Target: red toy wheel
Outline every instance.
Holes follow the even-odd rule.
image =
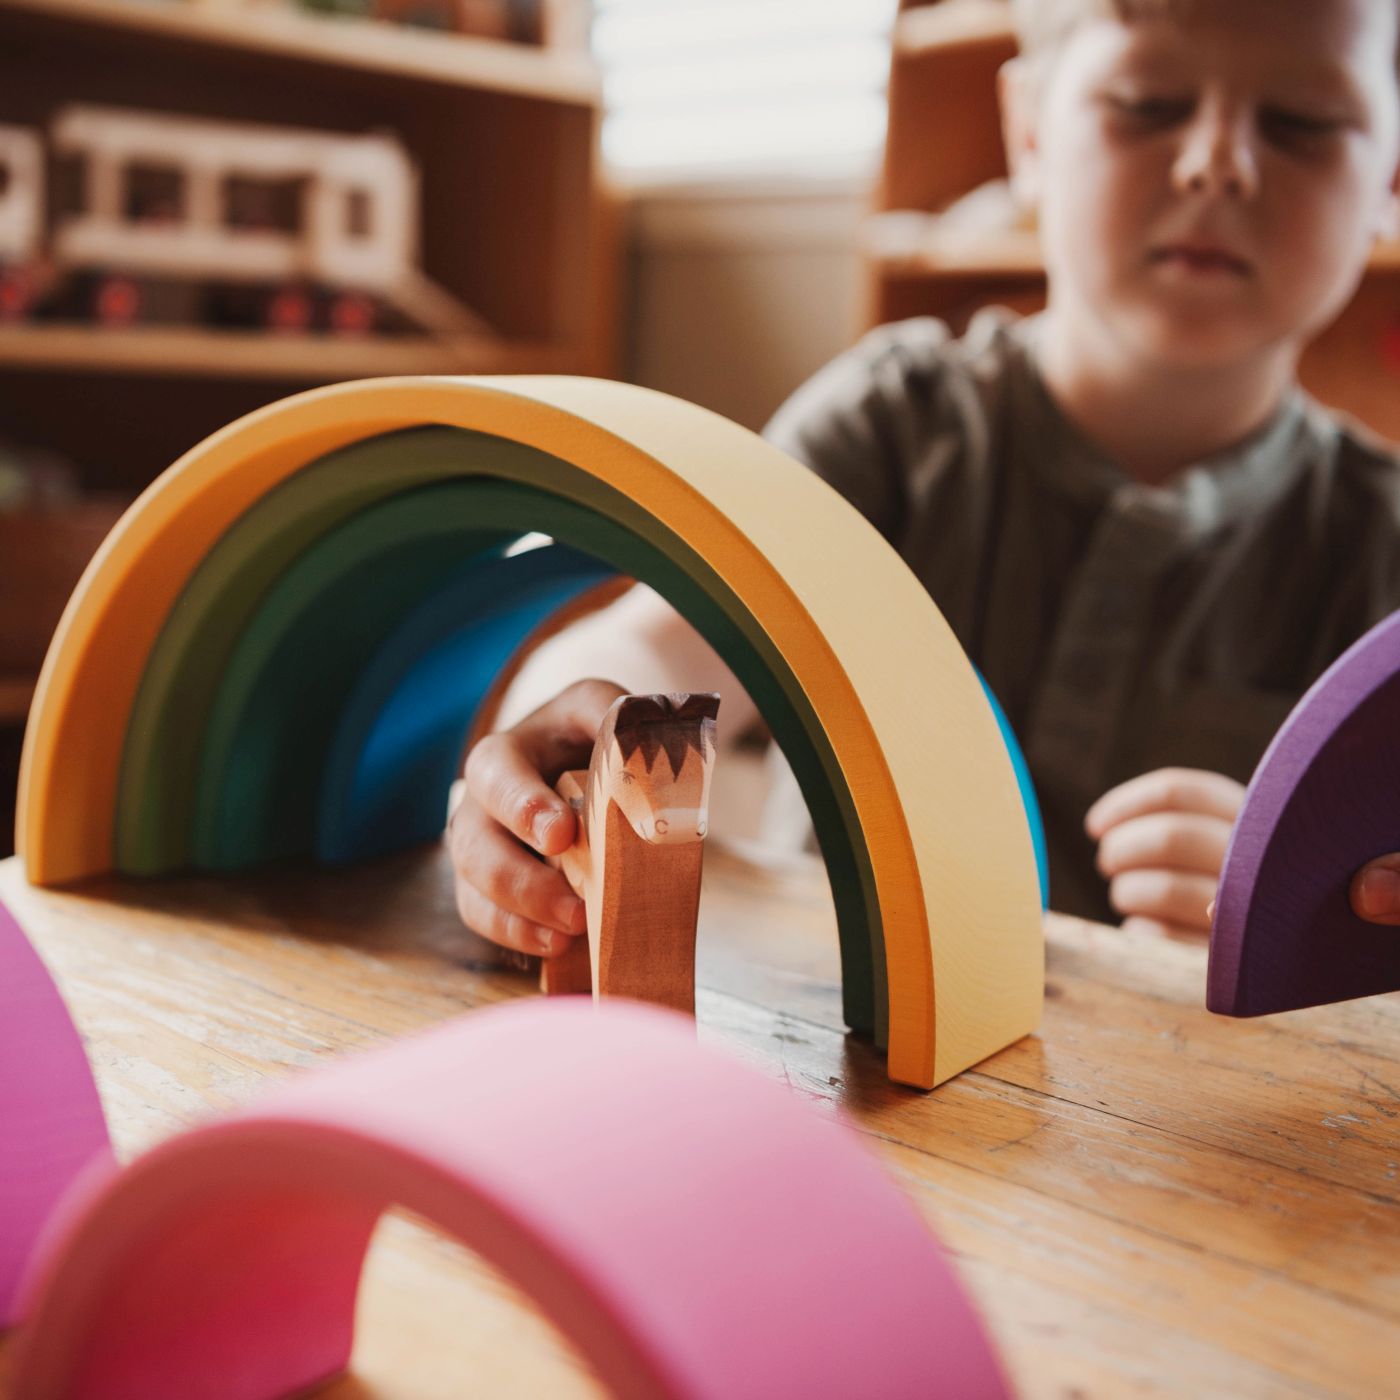
[[[123,276],[107,276],[99,281],[94,294],[93,307],[95,317],[99,324],[110,326],[126,326],[135,323],[139,318],[142,306],[142,296],[140,288],[133,279]]]
[[[298,287],[284,287],[272,295],[265,309],[266,323],[272,330],[297,333],[309,330],[313,318],[314,306],[311,296],[304,290]]]
[[[335,296],[330,303],[329,320],[331,329],[338,334],[363,334],[373,330],[376,318],[374,302],[368,297],[358,293],[343,293]]]
[[[0,269],[0,322],[11,322],[23,319],[27,314],[33,302],[33,286],[30,278],[21,268]]]

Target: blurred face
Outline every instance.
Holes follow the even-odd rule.
[[[1107,338],[1122,353],[1182,366],[1221,366],[1263,353],[1297,349],[1339,311],[1354,289],[1375,236],[1390,232],[1400,119],[1395,72],[1396,0],[1201,0],[1184,19],[1096,20],[1081,26],[1052,60],[1019,141],[1018,177],[1039,208],[1053,314],[1083,333]]]

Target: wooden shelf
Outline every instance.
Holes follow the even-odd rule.
[[[511,373],[560,373],[573,358],[566,346],[463,338],[450,340],[421,337],[342,338],[319,335],[284,336],[262,332],[136,327],[117,330],[80,326],[36,325],[0,327],[0,366],[19,369],[314,382],[398,374]]]
[[[418,270],[491,329],[357,337],[208,328],[182,317],[177,293],[161,320],[125,330],[84,324],[71,308],[81,303],[81,288],[58,288],[46,319],[0,327],[0,373],[24,384],[0,403],[0,438],[53,451],[73,463],[84,489],[134,492],[195,443],[230,421],[292,390],[349,379],[415,374],[554,373],[608,375],[616,370],[616,219],[599,174],[600,81],[587,52],[432,32],[367,20],[318,15],[282,5],[231,0],[0,0],[0,120],[49,136],[62,110],[73,104],[336,134],[389,133],[400,143],[418,173]],[[404,306],[410,326],[437,324]]]
[[[1400,271],[1400,241],[1389,241],[1379,244],[1374,248],[1368,263],[1368,272],[1393,272]]]
[[[880,275],[908,276],[913,275],[1003,278],[1044,275],[1037,233],[1028,229],[991,233],[950,232],[946,237],[940,235],[937,216],[887,212],[868,219],[865,241],[868,259]]]
[[[940,236],[938,216],[898,211],[886,211],[871,215],[866,224],[865,243],[867,259],[879,276],[913,276],[1003,279],[1044,277],[1044,267],[1036,231],[1025,229],[973,234],[961,230]],[[1368,263],[1368,272],[1400,272],[1400,241],[1377,244]]]
[[[21,724],[25,721],[37,681],[37,677],[0,674],[0,727],[7,727]]]
[[[514,94],[592,107],[601,104],[601,83],[596,67],[588,55],[468,36],[430,32],[377,21],[299,13],[294,10],[194,3],[190,0],[0,0],[0,10],[181,45],[290,60],[324,69],[348,70],[393,79]]]

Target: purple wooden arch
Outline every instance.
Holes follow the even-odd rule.
[[[1367,633],[1322,675],[1286,720],[1255,771],[1226,853],[1210,944],[1207,1003],[1210,1010],[1236,1016],[1252,1016],[1400,990],[1400,929],[1374,925],[1351,913],[1348,888],[1357,869],[1378,855],[1400,850],[1400,613],[1395,613]]]

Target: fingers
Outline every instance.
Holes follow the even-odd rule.
[[[1129,934],[1145,935],[1156,938],[1181,939],[1199,941],[1200,930],[1181,926],[1154,919],[1142,917],[1128,917],[1122,922],[1121,928],[1124,933]]]
[[[1107,792],[1091,807],[1085,819],[1085,830],[1099,842],[1097,866],[1110,882],[1108,899],[1128,927],[1140,927],[1173,934],[1209,932],[1210,913],[1233,824],[1244,798],[1244,786],[1223,775],[1195,769],[1171,768],[1144,774]]]
[[[523,753],[550,782],[566,769],[577,766],[590,755],[598,730],[611,705],[626,692],[621,686],[604,680],[588,679],[572,684],[558,695],[523,719],[508,732],[516,738]]]
[[[456,903],[463,922],[480,935],[515,951],[548,957],[561,953],[586,926],[584,907],[560,872],[535,857],[527,847],[548,855],[562,854],[575,840],[577,824],[572,810],[550,785],[561,771],[587,764],[600,723],[621,689],[603,681],[575,684],[508,731],[489,735],[473,746],[465,768],[462,795],[449,823],[448,843],[455,874]]]
[[[490,901],[465,880],[459,878],[455,884],[456,902],[459,915],[467,928],[504,947],[521,953],[549,958],[562,953],[576,936],[539,925]]]
[[[506,911],[523,916],[531,922],[567,932],[581,931],[581,903],[561,872],[535,857],[500,826],[486,816],[467,796],[454,816],[449,833],[449,847],[455,871],[483,896]]]
[[[583,905],[560,872],[532,856],[497,823],[487,818],[467,795],[454,814],[448,838],[455,874],[455,894],[458,911],[465,925],[485,938],[523,953],[552,957],[566,948],[571,937],[582,933],[585,925]]]
[[[1213,875],[1169,869],[1133,869],[1117,875],[1110,882],[1109,897],[1112,907],[1126,919],[1143,918],[1199,933],[1209,932],[1210,922],[1206,911],[1216,892],[1217,878]]]
[[[468,808],[499,824],[518,839],[546,855],[558,855],[574,841],[576,823],[571,808],[549,786],[512,731],[485,736],[470,750],[464,774],[466,792],[457,812],[464,818]],[[470,867],[464,863],[473,846],[460,847],[455,836],[460,821],[454,818],[454,862],[462,871]]]
[[[1349,892],[1352,909],[1360,917],[1374,923],[1400,927],[1400,854],[1387,854],[1369,863],[1358,872],[1352,881]]]
[[[1085,816],[1085,829],[1092,838],[1101,839],[1109,829],[1127,820],[1160,812],[1196,813],[1233,823],[1243,801],[1244,787],[1224,775],[1196,769],[1166,768],[1141,775],[1110,790],[1095,802]]]
[[[1231,825],[1220,817],[1189,814],[1154,813],[1126,820],[1109,828],[1100,841],[1096,863],[1100,871],[1108,879],[1130,869],[1153,868],[1196,872],[1218,877],[1231,833]]]
[[[622,690],[606,682],[586,681],[570,687],[510,730],[486,736],[471,748],[464,774],[466,794],[479,809],[524,842],[547,855],[561,854],[575,840],[575,822],[571,808],[552,790],[551,781],[568,768],[586,765],[602,718]]]

